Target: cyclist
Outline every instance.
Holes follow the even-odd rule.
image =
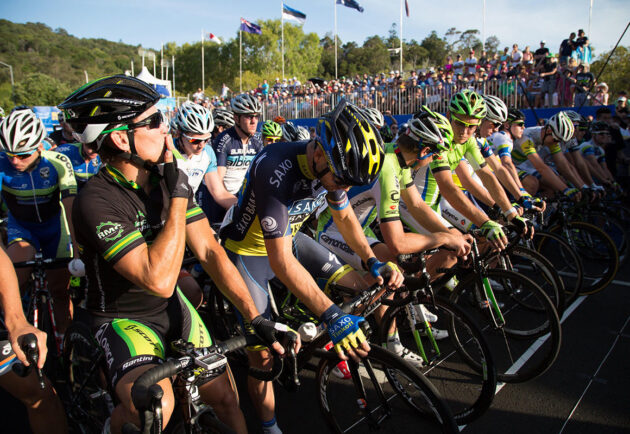
[[[88,279],[87,304],[96,338],[106,357],[106,378],[120,401],[111,416],[111,431],[118,433],[126,421],[138,423],[138,415],[131,402],[130,388],[139,375],[165,358],[168,341],[182,338],[199,347],[211,346],[212,340],[198,314],[181,294],[176,285],[186,243],[205,270],[250,323],[254,331],[267,343],[282,352],[274,336],[275,324],[262,318],[258,313],[243,281],[217,242],[204,214],[194,203],[186,174],[173,163],[174,148],[162,115],[155,106],[160,97],[154,89],[142,81],[132,77],[116,75],[91,82],[75,91],[60,106],[82,143],[96,148],[107,166],[87,184],[78,197],[73,216],[76,223]],[[201,379],[199,391],[203,400],[211,404],[219,418],[238,432],[246,432],[244,418],[238,406],[236,391],[228,368],[222,372],[210,372]],[[174,406],[173,390],[168,379],[159,383],[165,393],[162,401],[164,420],[167,424]]]
[[[566,159],[561,151],[560,143],[569,141],[573,137],[574,129],[573,123],[563,112],[559,112],[547,120],[544,126],[530,127],[525,129],[521,138],[514,141],[512,153],[512,158],[517,164],[520,170],[524,172],[521,176],[522,184],[530,194],[536,194],[537,190],[535,187],[538,183],[531,178],[539,179],[542,187],[561,192],[577,201],[581,200],[581,193],[577,188],[568,186],[544,160],[546,157],[548,162],[554,162],[558,170],[566,179],[580,187],[584,184],[575,170]]]
[[[93,150],[85,146],[79,142],[68,142],[58,145],[55,149],[55,151],[67,156],[71,162],[78,189],[80,191],[87,181],[101,169],[101,160],[98,154]],[[65,121],[63,125],[67,125]]]
[[[308,140],[312,139],[311,138],[309,131],[309,130],[302,126],[298,126],[297,129],[297,141]]]
[[[298,128],[291,122],[286,122],[281,124],[282,136],[282,142],[293,142],[298,141]]]
[[[37,367],[43,369],[47,354],[46,341],[46,333],[30,325],[24,316],[16,274],[3,245],[0,249],[0,307],[4,313],[5,331],[0,326],[0,386],[25,405],[32,431],[37,434],[42,433],[67,433],[66,418],[62,405],[50,381],[45,378],[45,388],[41,390],[35,369],[25,378],[18,377],[12,370],[12,364],[18,361],[28,365],[25,355],[20,347],[20,343],[25,335],[33,333],[37,339],[39,357]]]
[[[13,262],[27,261],[32,259],[37,251],[41,251],[45,259],[78,257],[78,252],[73,250],[74,233],[70,216],[77,189],[71,162],[65,155],[53,151],[39,150],[46,134],[42,121],[28,108],[14,111],[0,123],[0,184],[2,188],[2,197],[8,208],[8,248],[7,253]],[[58,332],[63,334],[69,323],[71,315],[70,299],[67,289],[70,276],[67,269],[48,269],[47,274],[49,286],[54,302],[54,313]],[[30,269],[22,268],[16,273],[21,287],[26,283],[30,275]]]
[[[213,112],[213,117],[215,126],[212,132],[212,141],[225,130],[234,126],[234,118],[233,114],[230,110],[223,107],[216,107]]]
[[[254,97],[248,94],[241,94],[231,99],[231,108],[234,114],[234,126],[225,130],[212,142],[217,158],[217,171],[220,179],[229,193],[234,195],[238,192],[250,164],[255,156],[263,147],[262,141],[259,135],[255,134],[262,109],[261,103]],[[222,217],[227,209],[217,203],[214,208],[213,216]],[[219,221],[218,217],[212,221]]]
[[[282,130],[279,124],[270,120],[266,120],[262,126],[261,133],[263,141],[263,145],[266,146],[272,143],[276,143],[282,139]]]
[[[367,186],[352,186],[348,192],[349,201],[377,258],[382,262],[395,261],[399,254],[414,253],[442,246],[454,250],[459,257],[468,254],[470,249],[467,239],[456,230],[451,233],[438,216],[421,198],[411,176],[411,169],[419,159],[424,159],[429,154],[447,150],[450,142],[444,140],[440,132],[429,114],[424,112],[409,121],[407,129],[400,134],[396,142],[386,145],[383,167],[377,179]],[[319,217],[317,240],[355,269],[362,269],[361,259],[345,241],[332,217],[331,211],[328,207]],[[403,347],[395,329],[391,329],[387,347],[415,366],[422,367],[422,357]],[[400,219],[399,208],[400,199],[404,200],[407,215],[416,220],[423,228],[423,233],[405,232]],[[449,267],[454,262],[446,252],[440,252],[429,259],[427,264],[430,274],[438,267]],[[384,243],[379,242],[369,226],[377,219]]]
[[[609,170],[606,163],[604,147],[611,141],[611,134],[608,126],[605,122],[597,121],[590,125],[591,140],[581,143],[578,147],[578,149],[588,164],[589,169],[594,175],[597,180],[608,185],[615,185],[614,177]]]
[[[55,129],[48,137],[54,142],[56,146],[60,146],[64,144],[70,143],[74,143],[76,141],[73,137],[71,128],[65,121],[62,114],[58,113],[59,129]]]
[[[172,133],[175,145],[182,158],[178,160],[179,165],[186,173],[190,184],[202,209],[209,210],[212,201],[223,207],[227,208],[236,202],[236,197],[225,190],[224,186],[217,175],[216,154],[209,143],[214,126],[213,118],[211,112],[201,105],[187,101],[181,106],[172,122]]]
[[[317,139],[290,143],[278,143],[267,146],[253,161],[239,194],[239,201],[226,215],[221,232],[221,237],[230,257],[245,279],[259,310],[268,318],[272,313],[266,284],[275,276],[327,326],[333,342],[342,359],[365,355],[370,348],[358,324],[363,318],[344,314],[319,288],[325,289],[330,282],[338,282],[348,287],[363,286],[357,273],[318,243],[299,231],[300,226],[326,200],[334,220],[347,243],[377,279],[382,283],[381,273],[391,271],[389,286],[398,287],[403,281],[395,265],[379,262],[363,234],[362,228],[350,208],[345,190],[352,185],[366,185],[377,178],[383,163],[382,143],[380,137],[355,107],[342,99],[333,112],[325,115],[319,122]],[[275,402],[272,385],[249,378],[248,383],[249,392],[266,432],[279,432],[275,418]],[[250,363],[258,367],[267,367],[270,363],[268,352],[257,347],[248,352]]]

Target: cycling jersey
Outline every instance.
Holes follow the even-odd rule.
[[[494,132],[487,140],[493,152],[501,158],[505,156],[511,156],[512,151],[513,147],[513,141],[511,135],[504,131]]]
[[[433,174],[445,170],[454,171],[464,157],[475,171],[485,167],[486,163],[480,151],[476,138],[472,137],[462,144],[456,144],[448,151],[433,155],[431,163],[413,171],[412,176],[415,184],[425,202],[435,210],[439,209],[439,190]]]
[[[377,218],[379,222],[386,222],[400,220],[399,208],[400,194],[401,189],[405,189],[414,185],[410,170],[403,159],[396,144],[391,143],[386,145],[383,166],[378,178],[370,184],[362,186],[353,186],[348,192],[349,201],[358,220],[362,226],[365,234],[370,244],[379,243],[370,228],[370,224]],[[350,248],[345,242],[334,222],[330,211],[328,208],[319,215],[318,224],[317,240],[355,268],[361,269],[361,258],[355,253]]]
[[[184,152],[179,145],[177,138],[176,143],[181,154],[181,158],[177,159],[178,167],[185,171],[188,177],[189,183],[196,193],[206,174],[217,170],[217,159],[214,151],[210,145],[206,144],[203,149],[199,154],[193,154],[189,156]]]
[[[257,155],[248,171],[238,196],[238,202],[228,212],[223,223],[221,235],[227,249],[237,254],[253,256],[267,256],[264,240],[288,236],[296,233],[304,221],[326,200],[331,208],[342,209],[348,205],[348,198],[344,190],[328,192],[321,187],[321,183],[315,177],[308,166],[306,153],[307,141],[301,142],[270,144]]]
[[[484,159],[489,157],[493,155],[493,151],[487,139],[482,137],[476,137],[475,139],[479,148],[481,154]]]
[[[151,245],[163,227],[167,214],[168,194],[163,181],[154,180],[157,185],[148,194],[135,183],[126,179],[123,174],[111,166],[105,166],[82,190],[75,201],[73,212],[77,241],[82,248],[81,258],[86,265],[86,273],[88,277],[87,308],[93,315],[111,318],[140,318],[152,315],[165,309],[168,300],[151,294],[126,279],[114,269],[114,265],[124,256],[132,250],[144,244]],[[187,224],[204,218],[203,212],[190,198],[186,215]]]
[[[595,156],[599,163],[605,163],[606,159],[605,158],[605,153],[604,149],[600,146],[597,145],[591,140],[581,143],[577,148],[585,157],[591,155]]]
[[[82,143],[66,143],[57,147],[54,151],[65,155],[69,158],[73,167],[74,175],[76,179],[79,191],[87,181],[87,180],[98,172],[101,166],[101,160],[98,155],[94,158],[90,160],[86,160],[82,152]]]
[[[71,162],[65,155],[52,151],[42,151],[39,160],[34,164],[34,168],[28,171],[19,171],[13,167],[4,152],[0,153],[0,184],[2,188],[2,196],[12,216],[19,221],[41,223],[59,215],[61,207],[61,199],[76,195],[77,189]]]
[[[512,159],[518,164],[528,161],[528,156],[537,153],[541,153],[541,158],[558,153],[562,151],[561,146],[557,143],[550,146],[544,146],[541,132],[544,127],[537,126],[524,129],[522,138],[514,141],[512,153]],[[547,149],[546,152],[542,150]]]
[[[563,149],[564,152],[576,152],[580,150],[580,146],[581,144],[575,137],[570,140],[564,144]]]
[[[243,144],[235,128],[231,127],[220,134],[213,142],[213,147],[216,154],[217,166],[225,167],[226,171],[223,180],[226,190],[235,195],[239,190],[250,164],[256,155],[263,147],[262,140],[258,134],[252,136],[247,144]]]

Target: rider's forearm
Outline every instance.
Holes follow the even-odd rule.
[[[508,198],[503,188],[500,184],[496,177],[489,170],[487,171],[482,169],[477,172],[484,185],[492,197],[504,212],[509,211],[512,207],[511,203]]]
[[[219,178],[217,172],[210,174],[205,175],[206,186],[208,190],[217,204],[226,209],[230,208],[234,204],[237,202],[236,196],[228,192],[225,188],[224,184]]]
[[[582,156],[577,152],[573,152],[573,160],[574,166],[578,172],[580,176],[588,185],[592,185],[594,182],[588,167]]]
[[[554,159],[557,168],[560,174],[572,184],[576,188],[580,189],[585,183],[579,176],[575,170],[566,159],[564,156],[559,153],[554,155]]]
[[[568,187],[560,177],[556,175],[554,171],[545,164],[541,167],[536,168],[540,174],[544,182],[550,186],[554,191],[561,192],[568,188]]]
[[[442,195],[453,207],[467,218],[473,222],[476,226],[480,227],[489,219],[487,215],[476,207],[461,191],[461,190],[451,183],[450,185],[438,182],[439,188]]]
[[[502,185],[504,187],[511,193],[514,198],[518,199],[522,194],[519,187],[509,173],[507,169],[503,166],[499,160],[495,155],[491,155],[487,160],[495,175]]]
[[[518,175],[518,172],[512,161],[510,157],[504,157],[506,158],[501,158],[501,162],[502,164],[506,169],[508,173],[512,178],[515,183],[518,187],[521,192],[524,188],[522,184]]]
[[[4,311],[4,320],[9,331],[18,326],[26,323],[26,319],[24,313],[20,297],[18,282],[12,263],[5,251],[0,248],[0,306]]]
[[[480,185],[474,180],[470,176],[466,175],[467,176],[460,176],[459,178],[462,186],[472,194],[477,200],[481,201],[485,204],[490,207],[494,205],[495,201],[490,194],[484,187]]]

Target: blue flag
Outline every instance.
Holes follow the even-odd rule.
[[[289,7],[284,2],[283,4],[283,11],[282,15],[284,19],[297,21],[298,22],[302,24],[304,24],[306,17],[304,13]]]
[[[355,0],[337,0],[336,3],[350,8],[354,8],[360,12],[364,12],[364,8],[360,6],[358,2]]]
[[[240,30],[245,31],[243,32],[258,34],[262,34],[262,32],[261,27],[253,23],[251,23],[243,18],[241,18],[241,23]]]

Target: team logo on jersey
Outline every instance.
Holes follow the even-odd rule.
[[[49,177],[50,173],[50,168],[48,167],[41,167],[39,173],[40,171],[40,176],[45,179]]]
[[[264,218],[263,218],[260,223],[262,228],[267,232],[271,232],[277,229],[277,223],[275,219],[272,217],[268,216]]]
[[[99,240],[109,241],[113,241],[119,238],[123,231],[122,225],[119,223],[115,223],[110,221],[99,223],[99,225],[96,228],[96,233]]]

